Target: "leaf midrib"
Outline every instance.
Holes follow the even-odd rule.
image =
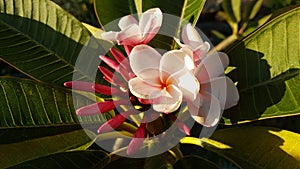
[[[40,43],[28,35],[23,32],[20,31],[14,27],[7,23],[2,20],[0,20],[0,24],[1,24],[8,28],[8,30],[14,30],[12,31],[16,32],[22,36],[23,36],[29,40],[29,41],[34,43],[35,44],[40,48],[41,48],[45,51],[46,51],[52,55],[60,61],[61,61],[73,69],[73,72],[79,72],[82,76],[87,78],[91,80],[86,74],[79,69],[75,69],[77,68],[62,57],[58,57],[61,56],[55,51],[51,50],[44,46],[44,44]],[[14,68],[25,74],[31,78],[35,80],[40,81],[40,80],[34,77],[11,64],[7,62],[2,58],[0,53],[0,60],[1,60],[5,62]],[[68,37],[69,39],[73,41],[72,39]],[[76,44],[78,43],[77,41]],[[53,29],[52,27],[51,29]]]

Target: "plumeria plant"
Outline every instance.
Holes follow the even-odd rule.
[[[299,113],[299,75],[300,27],[299,22],[300,6],[293,6],[273,14],[267,22],[244,38],[226,48],[223,52],[215,50],[205,35],[195,26],[205,4],[205,0],[168,0],[164,1],[148,0],[142,1],[94,0],[94,6],[101,28],[97,28],[81,22],[49,0],[1,0],[0,5],[0,59],[25,74],[26,78],[0,77],[0,158],[0,168],[137,168],[250,168],[298,168],[300,163],[299,126],[296,122],[290,129],[278,125],[276,129],[262,125],[268,119],[278,120],[292,118],[296,121]]]

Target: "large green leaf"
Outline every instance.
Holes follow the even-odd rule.
[[[219,130],[213,134],[212,138],[205,140],[201,140],[197,138],[186,138],[181,142],[195,144],[217,153],[228,157],[233,160],[243,168],[248,169],[258,169],[291,168],[298,169],[300,165],[300,151],[299,147],[300,143],[300,135],[289,131],[272,128],[260,127],[243,127],[239,128],[234,128]]]
[[[228,74],[233,80],[237,81],[237,85],[240,93],[240,101],[238,105],[224,113],[224,119],[226,124],[236,123],[242,121],[262,119],[283,116],[288,116],[300,114],[300,94],[299,90],[300,82],[299,70],[300,66],[300,26],[299,22],[300,6],[299,6],[282,13],[275,17],[266,24],[242,40],[234,46],[227,50],[232,66],[237,67]]]
[[[75,113],[75,108],[81,107],[93,103],[93,101],[84,96],[73,93],[73,96],[71,90],[33,81],[14,78],[0,78],[0,111],[1,115],[0,122],[0,127],[3,129],[27,127],[35,127],[52,126],[61,127],[67,125],[81,124],[79,122],[89,123],[102,122],[106,119],[101,115],[96,116],[78,117]]]
[[[29,76],[40,81],[61,85],[66,81],[70,81],[72,78],[73,70],[78,76],[76,77],[86,80],[93,81],[94,79],[83,69],[74,66],[78,56],[85,43],[90,39],[90,33],[78,20],[63,10],[54,3],[49,0],[0,0],[0,59],[3,60]],[[95,62],[91,56],[87,55],[87,66],[89,62]]]
[[[92,142],[91,138],[87,136],[86,132],[82,130],[78,130],[72,132],[56,135],[45,137],[34,139],[16,143],[6,144],[0,144],[0,157],[1,159],[0,164],[0,168],[3,168],[16,165],[23,162],[51,154],[57,153],[76,148],[89,143]]]
[[[99,151],[75,151],[73,152],[68,152],[55,154],[25,162],[16,166],[10,167],[10,169],[33,169],[31,168],[40,169],[55,169],[53,168],[62,169],[72,168],[81,169],[92,169],[96,168],[100,169],[104,167],[110,160],[110,158],[105,152]]]

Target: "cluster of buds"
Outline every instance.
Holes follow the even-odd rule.
[[[210,44],[203,41],[195,28],[190,24],[186,24],[182,29],[181,40],[175,39],[181,49],[168,51],[163,54],[161,54],[155,49],[148,45],[158,32],[162,24],[163,16],[161,10],[157,8],[153,8],[143,13],[138,22],[133,16],[129,15],[121,18],[118,25],[121,31],[117,32],[110,31],[102,34],[102,38],[116,42],[120,45],[124,46],[127,56],[112,47],[109,52],[114,56],[114,60],[104,55],[99,58],[115,72],[102,66],[98,66],[100,71],[104,76],[104,79],[112,85],[109,86],[98,84],[76,81],[66,82],[64,85],[75,90],[99,93],[103,95],[117,96],[110,100],[96,103],[80,108],[75,112],[80,116],[101,114],[112,110],[120,106],[127,106],[126,111],[120,112],[101,126],[98,130],[98,133],[108,132],[118,127],[126,121],[129,116],[139,114],[145,109],[151,109],[151,111],[145,111],[143,117],[133,138],[128,146],[127,155],[134,154],[143,144],[143,138],[147,138],[147,134],[156,134],[147,130],[147,122],[152,121],[161,114],[168,115],[172,121],[175,121],[179,130],[189,135],[190,129],[185,125],[183,121],[176,120],[176,112],[184,102],[186,103],[191,116],[195,121],[207,127],[215,126],[219,121],[222,114],[223,110],[231,107],[237,104],[239,97],[237,89],[233,82],[229,78],[225,76],[224,71],[230,62],[226,54],[217,52],[207,55],[210,48]],[[117,77],[114,73],[118,73]]]

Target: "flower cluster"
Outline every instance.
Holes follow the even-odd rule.
[[[237,104],[239,97],[238,92],[234,84],[224,73],[225,68],[229,65],[227,54],[217,52],[207,55],[211,45],[207,42],[204,42],[194,27],[190,24],[186,24],[182,29],[181,40],[175,39],[181,49],[168,51],[163,54],[161,54],[155,49],[148,45],[158,32],[162,24],[163,15],[159,8],[153,8],[143,13],[138,22],[133,16],[129,15],[121,18],[118,25],[121,30],[118,32],[109,31],[102,34],[102,38],[112,41],[124,46],[128,57],[124,56],[121,52],[113,48],[110,49],[110,53],[114,56],[114,60],[104,55],[99,58],[121,76],[114,76],[113,72],[102,66],[98,67],[104,76],[103,78],[113,86],[76,81],[66,82],[64,86],[79,90],[98,93],[106,95],[116,95],[121,96],[114,100],[109,100],[92,104],[81,108],[77,110],[77,115],[94,115],[110,111],[121,105],[130,105],[151,106],[153,114],[144,114],[144,117],[128,147],[127,154],[132,154],[136,152],[144,142],[140,139],[136,139],[146,137],[146,122],[156,113],[161,113],[170,114],[179,109],[183,102],[187,103],[191,117],[197,122],[208,127],[214,126],[218,123],[224,109],[229,108]],[[118,127],[131,115],[141,113],[132,106],[132,109],[121,112],[101,126],[98,130],[99,133],[107,132]],[[176,124],[183,133],[189,134],[189,128],[182,122],[180,121]],[[173,119],[177,117],[172,114]]]

